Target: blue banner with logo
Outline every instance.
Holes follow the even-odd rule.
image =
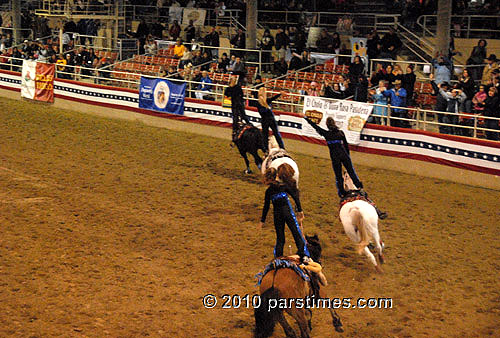
[[[141,77],[139,96],[139,107],[162,112],[174,114],[183,115],[184,111],[184,104],[186,84],[178,85],[164,79],[156,79],[144,77]]]

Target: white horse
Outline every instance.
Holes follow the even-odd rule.
[[[369,203],[363,200],[356,200],[345,203],[340,210],[340,218],[346,234],[357,246],[357,252],[361,255],[364,253],[373,264],[378,272],[383,273],[380,264],[384,263],[383,249],[384,245],[380,237],[378,229],[378,216],[374,207]],[[346,190],[357,190],[350,177],[346,171],[344,174],[344,185]],[[368,246],[372,241],[377,251],[380,265],[368,247]]]
[[[295,161],[291,157],[285,149],[281,149],[278,144],[274,136],[270,136],[268,142],[269,154],[264,160],[261,167],[261,171],[264,176],[267,169],[272,168],[278,170],[281,165],[286,164],[290,165],[294,171],[293,178],[297,184],[298,188],[299,180],[299,170],[297,165]]]

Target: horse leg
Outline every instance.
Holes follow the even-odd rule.
[[[329,307],[329,311],[331,315],[333,324],[337,332],[344,332],[343,327],[342,329],[342,324],[341,320],[339,316],[333,308]],[[323,299],[324,299],[328,298],[327,294],[323,287],[321,286],[320,285],[319,292],[319,297]]]
[[[309,329],[312,330],[312,313],[311,309],[306,309],[306,313],[308,320],[307,318]]]
[[[277,319],[278,319],[278,321],[282,327],[287,337],[291,337],[295,338],[297,337],[295,332],[286,319],[283,311],[281,311]]]
[[[301,333],[301,338],[310,338],[310,330],[308,324],[308,322],[305,315],[305,309],[301,309],[293,308],[288,310],[290,315],[295,319],[300,329]]]
[[[375,243],[376,248],[378,251],[378,256],[380,264],[383,264],[385,260],[382,252],[383,250],[382,242],[379,235],[378,231],[374,231],[373,234],[373,239]]]
[[[384,273],[383,272],[379,265],[378,265],[376,260],[374,256],[371,252],[368,247],[365,247],[364,250],[364,252],[367,256],[370,261],[374,265],[377,272],[382,273]]]
[[[239,146],[238,149],[245,162],[247,169],[246,167],[245,173],[247,174],[251,174],[252,172],[249,166],[249,161],[245,151],[243,151]]]
[[[261,169],[262,163],[263,161],[259,155],[258,156],[257,150],[256,150],[251,153],[254,158],[255,163],[258,168]]]

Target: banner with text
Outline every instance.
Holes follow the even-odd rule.
[[[180,115],[184,115],[184,104],[186,84],[178,85],[166,80],[141,77],[139,96],[139,107],[142,108]]]
[[[22,68],[21,89],[21,96],[27,98],[40,101],[53,103],[54,99],[54,85],[55,65],[53,64],[40,63],[35,61],[25,60],[24,59]]]
[[[193,20],[193,25],[198,27],[199,26],[204,26],[206,14],[206,10],[193,8],[184,8],[183,13],[183,19],[182,23],[185,25],[188,25],[190,20]]]
[[[305,96],[303,113],[321,127],[326,129],[326,118],[332,117],[339,129],[343,130],[346,136],[348,143],[353,144],[360,144],[360,134],[373,108],[370,104],[352,101],[334,100],[329,100],[311,96]],[[320,138],[319,134],[306,122],[302,124],[302,135],[311,137]]]

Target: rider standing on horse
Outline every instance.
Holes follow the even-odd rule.
[[[359,194],[368,200],[374,207],[378,215],[381,219],[385,219],[387,217],[387,213],[380,211],[372,200],[368,198],[367,193],[361,189],[363,189],[363,184],[359,179],[353,167],[350,155],[349,147],[344,132],[337,127],[333,118],[329,116],[326,120],[327,130],[320,127],[303,114],[298,114],[306,119],[306,120],[319,134],[325,138],[329,149],[333,168],[336,178],[336,185],[340,199],[347,198],[348,193],[344,187],[344,180],[342,172],[342,163],[352,180],[354,185],[360,190]]]
[[[233,141],[236,141],[237,137],[237,132],[239,128],[239,122],[243,120],[248,124],[252,125],[248,117],[245,112],[245,105],[243,91],[241,86],[238,82],[237,77],[232,77],[230,81],[229,86],[225,90],[224,95],[231,98],[231,109],[233,117],[232,130]]]
[[[260,228],[264,224],[270,205],[271,200],[274,207],[274,222],[276,234],[276,244],[274,250],[274,258],[283,256],[283,250],[285,242],[285,235],[284,231],[285,223],[287,224],[294,238],[298,250],[298,254],[302,262],[310,262],[310,254],[299,223],[301,223],[304,217],[301,206],[298,189],[295,180],[292,178],[293,174],[291,167],[284,166],[279,173],[275,168],[270,168],[265,172],[264,180],[269,186],[265,194],[265,200],[262,214]],[[288,194],[294,199],[297,211],[297,217],[296,217],[289,199]],[[284,183],[279,183],[276,176],[280,176]]]
[[[306,120],[316,131],[319,134],[326,139],[327,144],[329,148],[333,168],[336,178],[336,183],[338,194],[342,199],[347,193],[344,188],[342,170],[342,163],[352,179],[355,186],[359,189],[363,189],[363,184],[359,179],[354,169],[351,161],[349,147],[344,132],[337,127],[333,118],[328,116],[326,123],[328,130],[326,130],[320,127],[303,114],[300,115],[306,119]]]
[[[284,144],[278,129],[277,123],[274,115],[271,109],[272,102],[281,96],[284,93],[282,92],[267,99],[267,92],[265,87],[261,87],[258,91],[258,101],[257,105],[258,111],[261,116],[261,120],[262,132],[264,139],[264,144],[267,151],[268,149],[269,127],[272,131],[280,148],[285,149]]]

